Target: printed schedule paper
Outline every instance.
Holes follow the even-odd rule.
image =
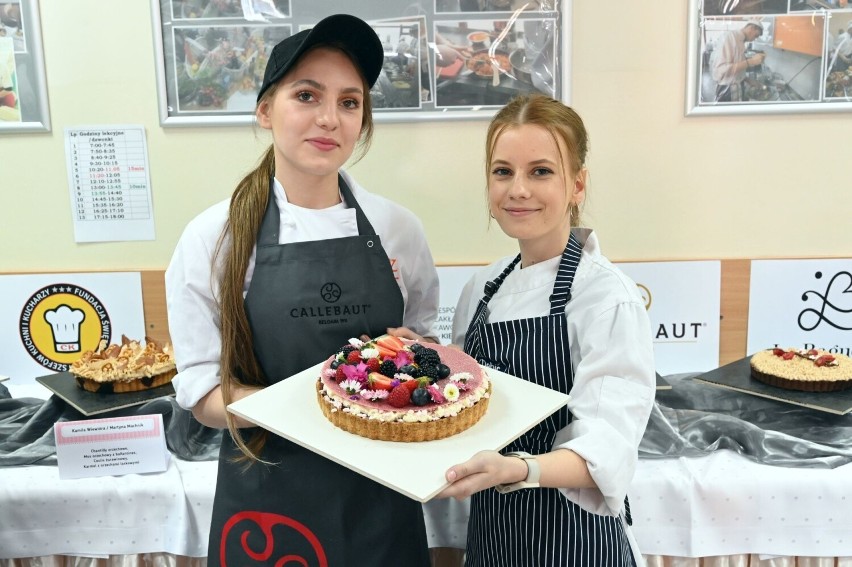
[[[148,158],[144,127],[140,125],[69,127],[64,130],[71,205],[76,242],[154,240],[155,236]]]

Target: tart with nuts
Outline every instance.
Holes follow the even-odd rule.
[[[817,349],[774,348],[758,352],[753,355],[750,362],[752,377],[761,382],[784,389],[811,392],[826,392],[844,390],[852,387],[852,359],[844,355]]]
[[[161,344],[147,337],[144,342],[129,339],[123,335],[121,344],[109,344],[103,339],[98,349],[84,352],[81,358],[72,364],[70,370],[78,386],[86,391],[101,393],[122,393],[143,391],[168,384],[177,373],[173,351],[169,343]]]

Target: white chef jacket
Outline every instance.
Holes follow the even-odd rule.
[[[835,47],[836,53],[841,56],[848,58],[852,57],[852,32],[848,31],[841,35],[838,39],[837,45]]]
[[[568,407],[574,416],[572,422],[557,433],[553,448],[570,449],[584,458],[597,489],[561,489],[566,497],[587,511],[603,515],[619,515],[638,460],[638,449],[653,405],[656,381],[650,323],[641,297],[635,284],[601,254],[596,236],[591,230],[574,228],[572,232],[584,247],[565,312],[567,320],[574,383]],[[551,312],[549,302],[561,257],[557,257],[523,269],[519,265],[505,280],[488,304],[488,323],[546,316]],[[497,277],[515,256],[510,256],[496,262],[474,275],[463,290],[455,312],[453,324],[453,343],[463,347],[467,330],[483,292],[485,283]]]
[[[746,72],[744,68],[737,73],[734,69],[735,65],[745,60],[745,46],[746,36],[742,30],[732,30],[719,38],[713,52],[711,66],[712,77],[715,82],[722,85],[730,85],[742,82],[745,77]]]
[[[222,258],[211,275],[213,254],[227,219],[230,200],[225,200],[207,209],[189,223],[182,234],[165,275],[169,329],[174,348],[178,373],[174,380],[179,406],[189,409],[221,382],[220,364],[221,344],[218,309],[214,298],[217,294]],[[368,192],[343,171],[341,171],[353,194],[379,237],[389,258],[404,301],[403,325],[423,336],[437,336],[436,322],[439,299],[438,277],[420,220],[407,209],[385,198]],[[280,183],[274,180],[274,194],[280,213],[279,244],[346,237],[358,235],[356,212],[343,203],[321,210],[307,209],[290,204]],[[255,257],[254,251],[249,261],[242,294],[247,294],[254,270]]]

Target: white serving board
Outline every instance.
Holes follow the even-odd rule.
[[[380,441],[360,437],[337,428],[326,419],[318,405],[315,386],[322,364],[321,363],[229,405],[228,410],[242,418],[309,449],[420,502],[428,501],[448,485],[444,475],[451,466],[463,462],[482,449],[499,450],[569,402],[568,395],[492,369],[486,369],[493,384],[489,407],[478,423],[458,435],[435,441],[412,443]]]

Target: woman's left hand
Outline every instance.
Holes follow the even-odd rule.
[[[387,334],[397,337],[411,340],[419,342],[423,342],[424,338],[413,331],[406,327],[388,327],[387,330]]]
[[[418,334],[406,327],[388,327],[386,330],[386,334],[392,336],[406,339],[422,343],[427,342],[437,343],[438,341],[430,337],[424,337]],[[364,342],[368,342],[373,339],[369,336],[365,334],[358,337]]]
[[[473,493],[501,484],[508,484],[517,482],[527,477],[528,472],[526,463],[520,458],[503,456],[498,451],[480,451],[466,462],[451,467],[446,474],[446,479],[452,484],[436,496],[440,498],[454,497],[459,500],[469,497]]]

